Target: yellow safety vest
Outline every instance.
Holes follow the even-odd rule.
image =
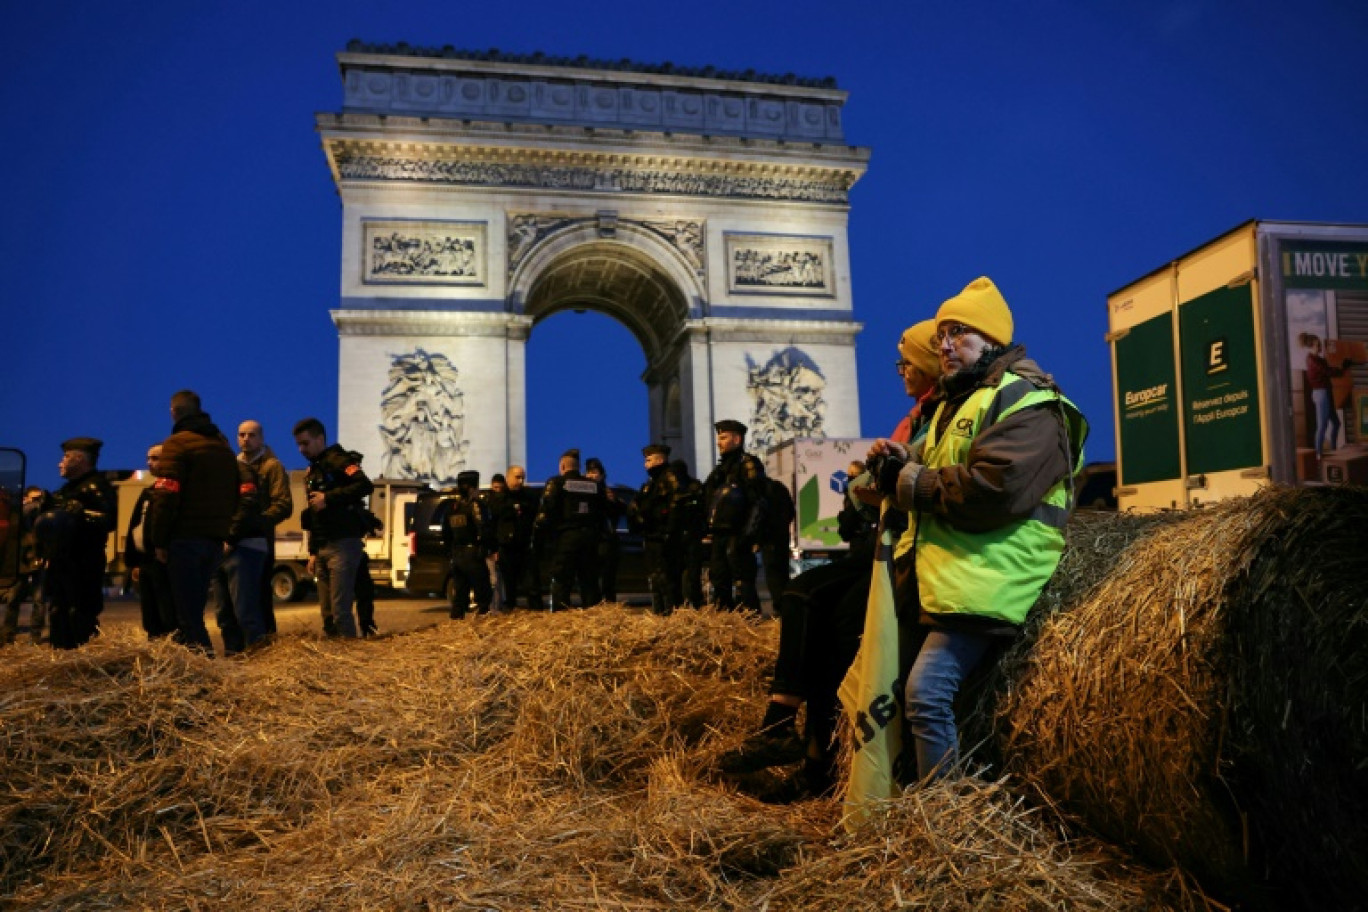
[[[1054,484],[1030,515],[988,532],[963,532],[932,512],[919,513],[915,566],[922,609],[934,614],[981,616],[1020,625],[1056,568],[1064,547],[1064,531],[1070,512],[1071,481],[1067,477]],[[932,419],[924,448],[924,465],[931,470],[965,463],[972,444],[982,431],[1000,393],[1016,383],[1027,383],[1031,390],[992,419],[998,422],[1023,409],[1056,402],[1063,405],[1076,471],[1082,466],[1087,423],[1075,405],[1056,391],[1041,389],[1008,370],[995,388],[981,387],[969,395],[952,416],[943,435],[939,431],[943,402]]]

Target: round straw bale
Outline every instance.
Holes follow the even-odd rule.
[[[1081,554],[1072,554],[1043,597],[1023,639],[1005,659],[995,726],[1004,767],[1110,836],[1157,862],[1176,864],[1198,876],[1214,893],[1257,907],[1273,901],[1286,908],[1363,909],[1368,887],[1368,750],[1368,552],[1361,540],[1368,527],[1368,492],[1360,488],[1277,488],[1158,521],[1106,561],[1104,575],[1079,585],[1067,576]],[[1090,549],[1086,525],[1081,546],[1071,531],[1071,548]]]

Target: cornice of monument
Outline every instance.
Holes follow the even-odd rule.
[[[335,181],[410,182],[490,187],[681,195],[778,200],[846,205],[850,189],[867,168],[868,149],[728,138],[644,136],[634,131],[608,131],[575,127],[480,129],[451,130],[451,125],[416,119],[320,114],[317,123]]]
[[[483,146],[489,148],[540,148],[560,152],[568,150],[589,152],[610,149],[615,153],[654,156],[694,157],[714,161],[718,154],[760,162],[798,160],[865,171],[870,157],[870,148],[837,143],[723,135],[605,126],[472,121],[451,118],[377,114],[316,112],[315,127],[327,143],[338,141],[358,142],[367,140],[445,146]]]
[[[330,315],[341,336],[395,335],[507,337],[513,339],[526,339],[533,323],[532,318],[520,314],[476,312],[453,310],[331,310]],[[453,307],[459,307],[460,301],[452,301]]]
[[[714,342],[764,342],[771,343],[787,338],[790,342],[825,343],[848,345],[864,328],[862,323],[850,321],[786,320],[755,320],[724,318],[705,318],[685,321],[671,343],[685,337],[697,342],[710,340]]]
[[[807,90],[820,89],[839,91],[834,77],[804,77],[789,73],[783,75],[759,73],[753,70],[729,71],[708,65],[697,67],[666,62],[655,64],[624,58],[616,61],[593,59],[581,54],[573,58],[548,54],[538,51],[528,54],[507,53],[496,49],[483,50],[457,49],[450,45],[439,48],[423,48],[400,42],[396,44],[376,44],[353,39],[339,57],[362,59],[383,58],[401,63],[420,58],[435,64],[441,62],[451,69],[480,68],[501,72],[511,68],[517,72],[544,72],[559,75],[568,70],[577,75],[636,74],[701,82],[751,83],[768,86],[796,86]]]

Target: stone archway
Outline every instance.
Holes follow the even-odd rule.
[[[648,429],[646,439],[666,443],[682,452],[685,443],[676,408],[673,424],[668,420],[668,392],[673,390],[677,404],[680,381],[680,341],[702,295],[702,288],[688,258],[646,226],[610,219],[602,212],[591,219],[573,220],[546,219],[557,227],[531,247],[514,272],[509,295],[510,308],[530,318],[533,328],[550,316],[566,310],[592,310],[607,315],[626,327],[643,351],[647,365],[642,377],[647,387]]]
[[[346,91],[342,113],[318,116],[318,127],[343,206],[342,301],[332,315],[340,336],[338,436],[385,472],[445,484],[466,466],[488,473],[527,458],[525,343],[535,324],[565,309],[594,309],[625,325],[645,352],[651,438],[667,442],[698,471],[712,462],[712,422],[737,417],[757,429],[749,444],[758,449],[787,435],[856,436],[860,434],[847,228],[849,188],[863,171],[869,152],[845,144],[839,121],[846,94],[825,81],[564,60],[355,45],[339,56]]]

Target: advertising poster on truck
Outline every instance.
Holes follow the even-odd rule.
[[[1333,483],[1368,483],[1368,450],[1360,446],[1365,440],[1364,412],[1368,407],[1368,390],[1355,387],[1354,368],[1368,368],[1368,239],[1349,242],[1325,240],[1282,240],[1277,260],[1281,274],[1287,324],[1292,403],[1297,445],[1297,480]]]
[[[1209,292],[1179,307],[1187,468],[1190,475],[1258,467],[1264,463],[1259,401],[1259,376],[1252,285],[1248,283]]]
[[[863,460],[874,440],[870,438],[796,438],[769,449],[765,457],[766,474],[788,486],[795,502],[796,514],[793,536],[794,546],[803,556],[845,550],[847,546],[839,537],[837,517],[843,505],[850,462]]]
[[[1249,494],[1269,484],[1368,484],[1368,225],[1249,221],[1109,294],[1109,341],[1112,345],[1119,474],[1118,500],[1121,510],[1185,508]]]
[[[1131,485],[1177,479],[1181,474],[1179,422],[1173,329],[1171,317],[1166,312],[1137,325],[1115,343],[1118,388],[1122,391],[1118,424],[1121,447],[1127,456],[1120,483]]]

